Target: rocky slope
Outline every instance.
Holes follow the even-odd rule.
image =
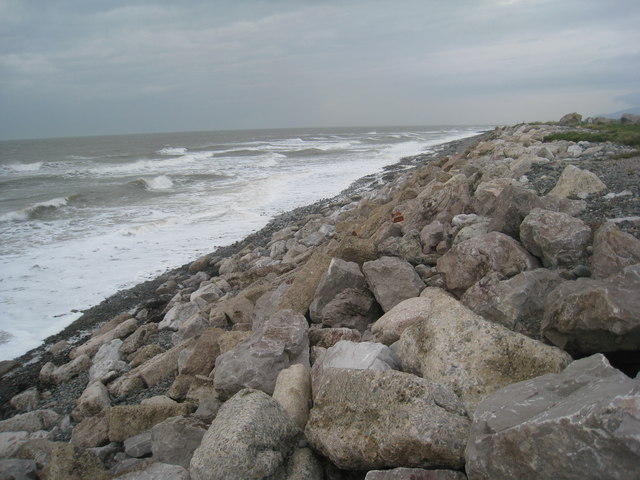
[[[58,338],[26,365],[4,362],[1,394],[6,403],[0,423],[0,478],[97,479],[403,479],[632,478],[640,476],[640,381],[637,377],[640,346],[640,181],[640,158],[612,159],[626,147],[608,143],[542,142],[548,134],[568,128],[561,125],[520,125],[497,129],[463,148],[408,159],[375,184],[281,219],[266,230],[229,249],[199,259],[188,266],[106,302]]]

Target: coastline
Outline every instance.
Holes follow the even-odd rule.
[[[146,307],[157,314],[162,311],[171,297],[158,301],[158,296],[154,293],[159,286],[171,278],[187,275],[190,263],[171,269],[152,279],[140,283],[132,287],[118,291],[101,302],[83,311],[82,315],[58,333],[46,338],[41,345],[13,359],[0,362],[0,373],[3,377],[0,386],[0,419],[6,417],[11,409],[8,405],[8,400],[23,389],[36,384],[40,370],[45,363],[50,362],[57,364],[66,362],[66,351],[61,353],[53,353],[47,349],[59,342],[80,343],[103,324],[121,313]],[[491,134],[490,130],[479,134],[435,146],[428,152],[401,158],[397,162],[384,167],[382,172],[363,176],[352,183],[349,187],[333,197],[315,202],[280,214],[273,218],[261,229],[230,245],[220,247],[208,254],[221,260],[231,256],[252,244],[256,247],[266,245],[270,240],[273,233],[302,220],[309,215],[313,215],[349,199],[357,199],[358,194],[379,188],[394,180],[400,175],[443,157],[458,154]],[[11,371],[10,379],[3,375]]]

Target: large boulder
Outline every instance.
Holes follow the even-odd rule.
[[[420,229],[427,223],[433,220],[449,223],[454,216],[459,214],[466,213],[471,201],[471,191],[470,180],[463,174],[457,174],[442,183],[435,180],[427,185],[418,195],[418,199],[421,208],[418,209],[421,215],[426,221],[417,225]]]
[[[102,345],[94,356],[92,365],[89,370],[89,382],[92,383],[98,381],[105,384],[129,370],[129,365],[122,358],[120,351],[123,341],[119,339],[115,339],[110,342]]]
[[[191,317],[200,314],[201,307],[197,304],[192,302],[186,302],[184,303],[177,303],[166,313],[162,321],[158,325],[158,329],[169,329],[175,331],[177,331],[181,325]]]
[[[155,425],[151,430],[151,450],[155,461],[173,465],[178,465],[188,469],[190,464],[191,459],[196,449],[200,444],[208,427],[195,418],[176,416],[167,419]]]
[[[544,266],[549,267],[565,266],[574,264],[584,257],[591,238],[591,229],[584,222],[565,213],[555,212],[536,208],[527,215],[520,226],[520,239],[529,252],[541,259]]]
[[[308,364],[308,324],[305,317],[290,310],[282,310],[264,321],[260,328],[247,339],[216,358],[214,373],[214,386],[223,398],[228,398],[244,388],[254,388],[272,395],[279,371],[296,363]]]
[[[586,355],[599,352],[630,351],[640,350],[640,273],[640,263],[623,269],[621,273],[602,280],[581,278],[575,281],[568,281],[557,287],[548,297],[542,326],[542,333],[549,341],[575,355]]]
[[[633,236],[620,230],[613,222],[607,222],[598,229],[594,235],[592,265],[592,278],[598,279],[602,279],[618,273],[624,268],[628,266],[640,263],[640,240]]]
[[[531,190],[518,186],[510,185],[504,188],[495,202],[496,206],[491,215],[492,219],[489,225],[489,231],[499,231],[516,239],[520,239],[519,234],[520,225],[524,218],[535,208],[541,208],[543,204],[542,200]]]
[[[108,390],[103,383],[97,381],[90,384],[83,392],[76,402],[76,406],[72,412],[72,416],[74,420],[79,421],[84,418],[95,415],[110,407],[111,403]]]
[[[183,467],[177,465],[155,462],[141,470],[118,476],[117,480],[190,480],[189,472]]]
[[[399,467],[394,469],[386,470],[372,470],[367,473],[365,480],[466,480],[467,478],[465,474],[461,472],[450,470],[431,470],[412,468]]]
[[[444,467],[461,468],[463,461],[462,456],[468,433],[469,421],[458,397],[447,387],[409,374],[395,371],[333,369],[326,371],[327,380],[323,384],[316,398],[305,431],[306,437],[313,447],[342,469],[351,470],[366,470],[401,466],[414,467]]]
[[[397,348],[403,370],[449,386],[458,394],[470,412],[483,398],[506,385],[544,374],[562,370],[572,359],[564,352],[484,319],[441,290],[433,289],[431,297],[431,312],[428,317],[420,320],[405,330],[400,339]]]
[[[367,281],[371,288],[377,301],[385,312],[386,312],[402,301],[406,299],[418,296],[425,285],[413,267],[408,262],[396,257],[381,257],[380,259],[363,263],[363,271]]]
[[[399,368],[399,361],[389,347],[380,343],[370,342],[364,342],[358,343],[347,341],[340,341],[325,352],[323,356],[314,364],[311,373],[312,390],[314,397],[318,391],[324,379],[324,372],[328,369],[336,368],[347,369],[357,369],[390,370]]]
[[[307,365],[297,364],[281,371],[278,376],[274,390],[273,397],[291,417],[300,428],[303,429],[308,419],[311,396],[311,389],[310,370]]]
[[[500,280],[497,275],[488,275],[467,290],[461,298],[461,302],[473,311],[486,319],[500,324],[514,331],[525,334],[534,338],[539,338],[541,334],[541,329],[546,297],[559,285],[565,281],[557,272],[546,269],[536,269],[522,272],[508,280]]]
[[[44,478],[50,479],[81,480],[89,478],[93,480],[101,480],[109,478],[102,463],[97,456],[87,450],[81,449],[72,444],[62,443],[57,442],[52,445],[49,463],[45,469]]]
[[[593,478],[627,479],[640,477],[640,389],[640,379],[631,379],[609,365],[604,356],[594,355],[574,362],[561,373],[551,374],[508,386],[485,399],[476,410],[466,451],[466,471],[469,479],[558,478],[574,479]]]
[[[370,323],[380,316],[380,308],[369,290],[348,288],[338,293],[332,300],[325,305],[321,312],[321,321],[324,326],[339,328],[343,327],[353,329],[364,332]]]
[[[51,409],[42,409],[14,416],[5,420],[0,421],[0,432],[15,432],[24,431],[32,433],[41,430],[49,430],[55,426],[61,419],[61,415]]]
[[[66,382],[88,370],[92,364],[90,357],[87,355],[81,355],[76,357],[72,360],[60,366],[55,366],[51,361],[44,364],[39,373],[39,380],[44,383],[49,383],[58,384]]]
[[[146,404],[144,405],[119,405],[110,408],[107,414],[108,418],[109,432],[108,431],[109,440],[113,442],[121,442],[148,429],[170,417],[189,414],[191,410],[191,404],[158,405]]]
[[[191,480],[235,480],[277,478],[286,478],[287,465],[297,444],[301,432],[294,422],[276,401],[262,392],[250,389],[244,389],[236,394],[223,405],[204,436],[200,446],[196,449],[190,464]]]
[[[539,267],[539,262],[514,239],[500,232],[491,232],[484,235],[474,237],[459,244],[452,248],[438,260],[437,265],[438,271],[444,275],[447,288],[459,294],[463,292],[490,272],[497,272],[507,278],[511,277],[523,271]]]
[[[578,168],[573,165],[568,165],[563,171],[555,186],[548,194],[554,196],[563,198],[599,193],[606,190],[607,186],[592,172]]]
[[[561,125],[576,125],[582,122],[582,115],[578,113],[574,112],[563,115],[559,121],[560,126]]]

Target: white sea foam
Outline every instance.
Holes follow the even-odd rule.
[[[10,171],[19,173],[24,172],[32,172],[40,170],[44,162],[34,162],[32,163],[16,163],[7,165],[5,168]]]
[[[143,180],[148,190],[164,190],[169,189],[173,187],[173,182],[167,175],[161,175],[150,179],[145,179]]]
[[[167,146],[155,152],[161,155],[167,155],[171,156],[180,155],[184,155],[187,151],[188,149],[184,147],[175,147]]]

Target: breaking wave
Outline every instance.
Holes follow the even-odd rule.
[[[69,201],[69,197],[62,197],[56,198],[44,202],[40,202],[23,209],[6,213],[0,216],[0,222],[15,221],[35,220],[39,219],[55,210],[59,209],[67,205]]]

